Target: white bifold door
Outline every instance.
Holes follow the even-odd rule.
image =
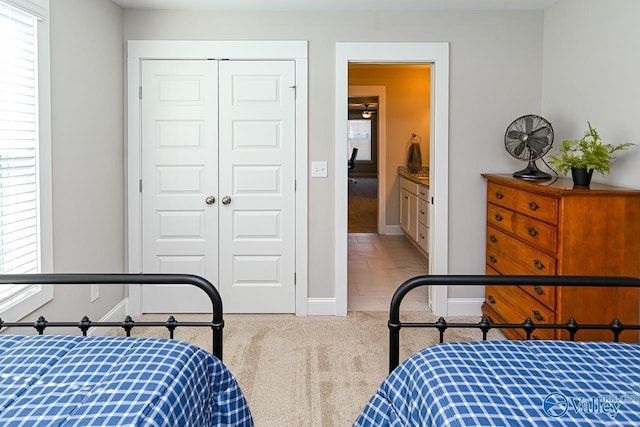
[[[293,61],[146,60],[142,62],[141,123],[142,260],[144,273],[188,273],[200,275],[216,285],[222,296],[225,312],[250,313],[293,313],[295,309],[295,66]],[[142,311],[146,313],[187,312],[209,312],[210,306],[204,293],[198,289],[167,285],[144,285],[142,292]]]

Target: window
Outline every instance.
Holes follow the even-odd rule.
[[[372,161],[372,131],[371,120],[361,119],[350,119],[348,122],[348,153],[350,154],[353,148],[358,148],[358,161]]]
[[[51,269],[51,220],[50,187],[41,185],[50,174],[50,140],[48,103],[41,104],[42,92],[48,100],[48,85],[40,85],[39,72],[48,70],[48,30],[43,38],[39,36],[45,2],[36,2],[25,0],[0,0],[0,38],[3,42],[0,46],[0,274],[17,274],[36,273]],[[0,286],[0,316],[7,321],[17,320],[51,299],[53,295],[51,286],[27,285]],[[45,50],[41,49],[44,40]]]

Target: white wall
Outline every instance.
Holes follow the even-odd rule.
[[[125,216],[124,195],[123,91],[124,77],[123,10],[108,0],[56,0],[50,2],[52,147],[53,228],[54,272],[65,273],[94,272],[103,273],[124,272],[124,220]],[[91,305],[89,287],[68,286],[56,288],[55,299],[41,311],[51,320],[74,319],[86,314],[93,320],[98,320],[125,297],[123,286],[100,289],[100,298]]]
[[[640,3],[636,0],[563,0],[545,13],[544,40],[542,110],[554,127],[556,145],[564,139],[573,139],[581,137],[587,129],[587,120],[598,130],[605,143],[617,144],[629,140],[640,145],[640,87],[637,70],[640,66],[640,26],[636,23],[640,13]],[[597,172],[592,180],[622,186],[640,188],[640,146],[619,154],[611,165],[612,171],[604,178]]]
[[[304,13],[300,12],[207,12],[140,10],[124,10],[124,39],[298,40],[309,40],[309,160],[328,160],[330,168],[345,166],[331,164],[334,157],[334,74],[335,42],[343,41],[445,41],[450,43],[451,84],[450,121],[450,273],[484,273],[485,183],[479,174],[483,172],[510,172],[522,167],[521,163],[510,158],[504,149],[503,138],[506,126],[519,115],[540,112],[543,13],[538,11],[518,12],[364,12],[351,13],[323,12]],[[334,183],[329,179],[311,179],[309,185],[309,266],[309,298],[334,297],[333,271]]]
[[[55,0],[51,2],[53,179],[54,203],[54,264],[57,272],[123,271],[125,257],[123,112],[124,39],[309,40],[309,159],[333,161],[334,155],[334,49],[336,41],[447,41],[451,46],[450,125],[450,272],[458,275],[484,272],[484,183],[479,174],[483,172],[513,172],[523,165],[509,157],[503,146],[504,129],[516,116],[531,113],[541,114],[553,122],[557,141],[581,136],[588,119],[598,128],[606,142],[640,141],[636,122],[640,114],[640,88],[634,74],[640,62],[640,29],[634,21],[640,14],[640,3],[635,0],[564,0],[545,12],[358,12],[357,26],[350,13],[228,13],[122,10],[107,0]],[[333,276],[333,184],[332,180],[310,180],[310,298],[333,297],[333,284],[325,279]],[[640,148],[621,154],[606,182],[635,187],[640,183]],[[80,304],[86,304],[88,293],[61,292]],[[110,298],[103,292],[99,303],[112,306],[122,293]],[[455,289],[449,296],[477,296]]]

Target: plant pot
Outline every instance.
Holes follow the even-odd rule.
[[[571,167],[571,171],[574,184],[574,187],[583,188],[589,188],[590,182],[593,174],[593,170],[587,171],[587,168],[577,168]]]

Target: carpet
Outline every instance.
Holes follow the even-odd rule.
[[[388,312],[349,312],[347,317],[276,315],[225,314],[224,343],[224,361],[238,381],[249,403],[257,427],[294,426],[350,426],[388,373]],[[438,337],[436,330],[408,328],[401,331],[401,361],[427,346],[437,343]],[[206,328],[177,327],[176,338],[190,342],[211,351],[211,331]],[[467,341],[480,339],[480,332],[451,329],[445,335],[446,341]],[[403,314],[401,321],[433,322],[437,319],[429,313],[409,312]],[[177,321],[209,321],[210,315],[176,315]],[[162,336],[164,333],[140,327],[133,330],[135,336]],[[146,315],[137,320],[166,320],[166,316]],[[450,318],[450,322],[478,322],[477,318]],[[490,331],[490,338],[500,337],[498,331]]]

